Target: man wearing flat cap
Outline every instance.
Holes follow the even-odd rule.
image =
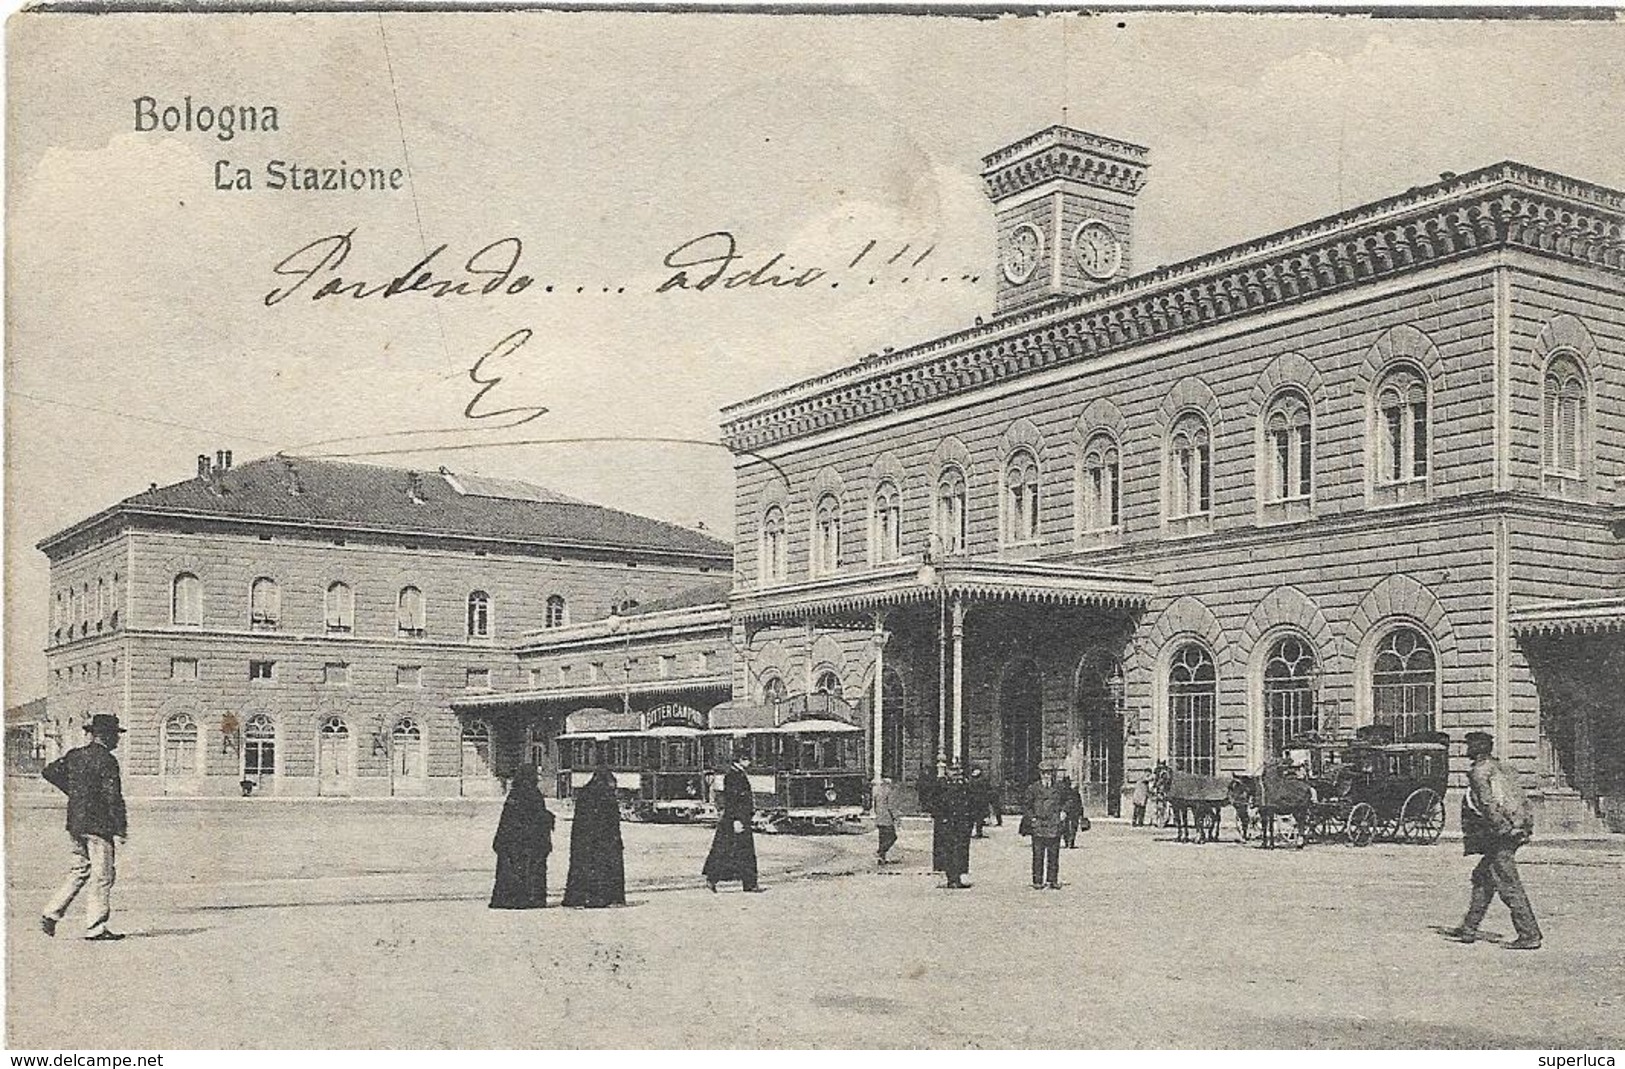
[[[1486,732],[1471,732],[1466,735],[1467,754],[1471,762],[1468,774],[1469,789],[1461,807],[1465,855],[1483,855],[1471,874],[1471,902],[1461,926],[1445,933],[1455,940],[1471,943],[1480,937],[1478,930],[1493,897],[1498,894],[1510,909],[1517,938],[1504,946],[1513,950],[1538,950],[1543,938],[1519,876],[1514,856],[1517,849],[1531,838],[1534,814],[1514,772],[1492,756],[1494,738]]]
[[[109,929],[112,889],[115,879],[115,839],[122,842],[127,834],[126,808],[122,794],[119,764],[113,755],[123,731],[115,715],[95,714],[85,728],[92,741],[65,754],[42,770],[42,777],[68,795],[66,826],[73,856],[68,878],[42,911],[41,928],[50,937],[80,891],[89,885],[86,903],[86,939],[93,941],[115,941],[125,937]]]

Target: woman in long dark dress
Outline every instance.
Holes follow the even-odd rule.
[[[542,908],[546,905],[547,864],[555,818],[548,809],[537,783],[536,765],[522,765],[516,770],[492,844],[497,857],[495,883],[489,907],[495,909],[523,909]]]
[[[608,767],[599,766],[587,784],[575,797],[575,809],[571,827],[569,867],[563,905],[592,908],[625,904],[624,860],[614,774]]]

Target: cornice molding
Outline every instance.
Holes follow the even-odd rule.
[[[1273,309],[1486,253],[1512,249],[1625,275],[1625,194],[1518,164],[1502,164],[1127,280],[1090,293],[1011,315],[724,408],[723,439],[735,452],[752,451],[1054,367],[1106,355]]]
[[[1144,187],[1148,148],[1061,126],[1053,126],[984,157],[983,176],[986,194],[996,203],[1053,181],[1066,180],[1132,195]]]

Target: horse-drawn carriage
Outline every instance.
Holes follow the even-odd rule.
[[[1395,742],[1390,728],[1379,726],[1358,729],[1354,741],[1309,737],[1288,748],[1286,760],[1269,760],[1261,775],[1225,777],[1188,773],[1161,766],[1156,787],[1171,806],[1179,839],[1205,842],[1218,837],[1219,811],[1227,804],[1236,810],[1243,840],[1249,836],[1254,811],[1264,847],[1275,844],[1278,817],[1289,818],[1281,838],[1300,847],[1308,841],[1342,841],[1361,847],[1379,839],[1425,844],[1437,843],[1443,827],[1445,794],[1448,776],[1448,735],[1429,731]]]
[[[1373,731],[1349,744],[1311,749],[1307,755],[1311,782],[1317,785],[1325,800],[1317,800],[1311,815],[1313,833],[1326,840],[1340,835],[1351,845],[1364,846],[1379,838],[1428,845],[1438,842],[1444,823],[1444,797],[1448,776],[1448,735],[1427,732],[1398,742]]]

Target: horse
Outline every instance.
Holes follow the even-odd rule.
[[[1256,793],[1256,777],[1237,775],[1233,775],[1229,790],[1229,803],[1235,811],[1240,841],[1245,842],[1250,839],[1252,828],[1252,800]]]
[[[1191,828],[1194,824],[1197,843],[1206,843],[1218,839],[1219,812],[1225,804],[1231,804],[1233,779],[1166,770],[1162,778],[1166,785],[1165,793],[1172,808],[1178,841],[1189,842]]]
[[[1306,781],[1287,774],[1278,762],[1266,762],[1262,775],[1253,780],[1254,801],[1258,810],[1261,848],[1270,849],[1277,844],[1275,818],[1278,813],[1284,813],[1293,817],[1294,831],[1293,839],[1297,847],[1302,848],[1311,820],[1311,811],[1315,798],[1313,787]]]

